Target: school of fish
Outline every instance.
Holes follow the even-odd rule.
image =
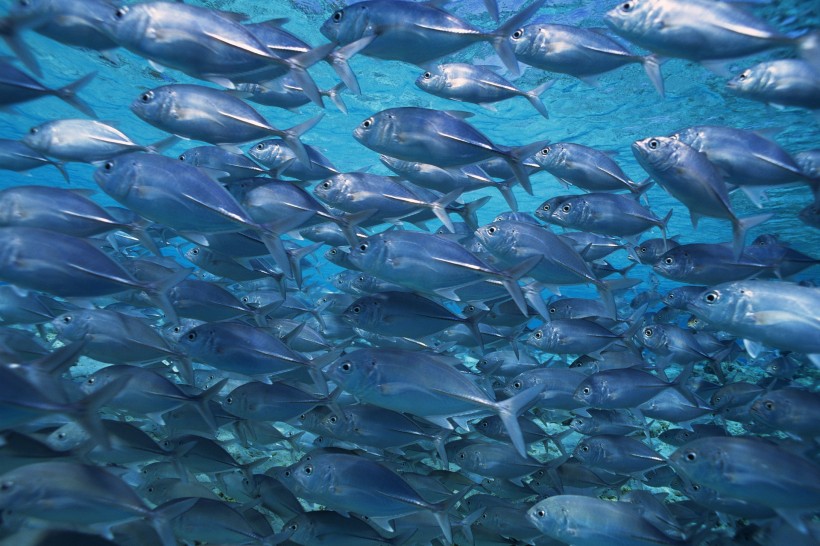
[[[0,546],[297,544],[306,546],[411,545],[817,545],[820,533],[820,16],[804,3],[707,0],[625,0],[620,3],[366,0],[344,6],[322,2],[119,2],[115,0],[13,0],[2,4],[0,76],[0,256]]]

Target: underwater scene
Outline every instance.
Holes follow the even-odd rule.
[[[1,0],[0,5],[0,400],[0,546],[265,545],[820,545],[820,200],[820,3],[812,1],[624,0],[448,0],[118,2],[114,0]]]

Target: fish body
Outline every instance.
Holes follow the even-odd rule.
[[[731,2],[700,0],[691,1],[675,0],[634,0],[620,4],[605,14],[605,21],[615,32],[640,46],[662,55],[699,61],[738,58],[783,45],[790,44],[793,40],[777,31],[765,21],[758,18]]]
[[[818,311],[820,303],[820,290],[816,287],[806,287],[791,283],[776,281],[743,280],[721,284],[708,289],[688,306],[689,310],[710,324],[741,338],[792,351],[813,355],[820,353],[820,318]]]
[[[655,57],[635,55],[600,31],[579,27],[557,24],[537,23],[520,27],[508,36],[507,40],[512,47],[518,60],[527,64],[547,71],[567,74],[583,79],[590,80],[596,76],[631,63],[641,63],[659,94],[664,95],[663,83],[658,61]]]
[[[782,59],[763,62],[748,68],[728,81],[726,85],[729,91],[742,97],[774,105],[791,106],[815,110],[820,109],[820,77],[811,64],[800,59]]]

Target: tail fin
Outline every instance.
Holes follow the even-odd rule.
[[[538,112],[545,118],[549,119],[548,111],[543,103],[540,99],[540,96],[555,83],[555,80],[548,80],[524,95]]]
[[[448,206],[460,196],[462,192],[462,188],[457,188],[438,199],[429,205],[431,209],[438,219],[451,233],[455,233],[455,228],[447,212],[446,207]]]
[[[291,150],[295,153],[296,157],[303,165],[308,166],[311,164],[308,152],[304,144],[301,141],[299,137],[319,123],[325,114],[322,113],[302,123],[291,128],[275,132],[281,137]]]
[[[98,118],[93,109],[84,101],[75,94],[85,86],[98,74],[94,71],[74,82],[66,86],[56,90],[56,95],[67,103],[86,115],[92,118]]]
[[[663,98],[665,95],[664,83],[660,68],[661,61],[659,57],[655,55],[649,55],[641,58],[641,62],[644,69],[652,84],[661,97]]]
[[[504,64],[513,76],[518,76],[520,72],[514,52],[508,41],[508,36],[539,10],[545,2],[545,0],[537,0],[529,6],[523,9],[500,26],[490,35],[490,39],[494,48]]]
[[[341,82],[332,88],[325,92],[325,93],[331,101],[336,106],[338,110],[344,114],[347,114],[348,112],[346,105],[342,99],[341,94],[342,91],[347,88],[346,84],[343,82]]]
[[[212,431],[216,431],[218,426],[210,407],[209,403],[212,398],[217,395],[228,382],[228,378],[224,378],[213,386],[192,398],[192,402],[194,403],[194,407],[204,420],[206,424],[210,427]]]
[[[478,228],[478,224],[477,211],[487,203],[491,199],[490,196],[486,196],[479,199],[464,204],[463,208],[458,213],[469,227],[474,230]]]
[[[516,280],[523,276],[536,266],[544,256],[539,255],[537,256],[532,256],[511,268],[503,272],[501,280],[504,286],[510,294],[517,306],[524,316],[529,316],[525,299],[521,289]]]
[[[753,227],[771,218],[774,214],[768,213],[764,214],[741,218],[733,218],[732,222],[733,230],[733,248],[735,258],[738,258],[742,253],[745,242],[746,232]]]
[[[107,448],[110,447],[110,442],[106,431],[100,418],[99,409],[118,395],[126,386],[130,380],[130,376],[119,376],[90,395],[76,403],[76,410],[72,415],[80,426],[84,429],[97,444]]]
[[[377,36],[375,34],[370,36],[366,36],[329,53],[326,58],[328,62],[346,86],[356,95],[360,95],[361,91],[356,77],[348,64],[348,60],[353,56],[369,45]],[[340,108],[344,113],[346,110]]]
[[[550,140],[543,140],[537,142],[509,149],[507,154],[502,154],[505,160],[513,171],[517,179],[528,194],[533,195],[532,187],[530,183],[528,170],[523,163],[526,159],[534,154],[545,146],[549,144]]]
[[[494,409],[500,418],[518,453],[523,457],[527,457],[526,447],[517,417],[526,410],[529,406],[541,393],[548,385],[542,384],[531,387],[512,397],[500,402],[495,403]]]
[[[167,319],[173,323],[178,323],[178,317],[176,312],[168,297],[168,292],[174,287],[190,275],[195,270],[192,268],[186,268],[175,272],[162,279],[148,284],[143,287],[149,297],[165,314]]]
[[[43,74],[35,56],[34,56],[30,47],[21,39],[20,35],[15,27],[14,21],[9,17],[4,17],[0,22],[0,34],[8,47],[25,66],[36,76],[42,78]]]
[[[321,107],[324,107],[320,92],[315,82],[309,74],[306,69],[314,64],[327,57],[330,52],[335,46],[335,44],[329,43],[318,46],[307,52],[285,59],[284,62],[290,69],[294,79],[301,87],[306,96],[313,102]]]

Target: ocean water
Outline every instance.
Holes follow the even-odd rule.
[[[424,93],[413,82],[425,69],[399,62],[355,56],[349,63],[361,86],[362,95],[341,94],[349,112],[343,115],[327,99],[324,119],[301,139],[323,152],[341,172],[369,169],[373,173],[392,174],[379,162],[378,155],[352,139],[351,133],[364,119],[383,109],[402,106],[463,110],[476,114],[469,121],[494,142],[505,145],[521,145],[544,139],[573,142],[612,152],[615,160],[634,181],[648,178],[631,153],[631,142],[651,136],[666,135],[693,125],[720,125],[753,130],[766,130],[790,154],[820,148],[820,115],[798,108],[777,108],[730,94],[724,86],[729,77],[758,62],[795,54],[787,48],[725,63],[721,75],[688,60],[666,59],[662,66],[667,96],[659,97],[639,64],[627,66],[601,76],[595,85],[522,65],[522,75],[513,82],[525,91],[553,78],[555,84],[541,96],[551,116],[544,120],[523,97],[497,103],[493,109],[449,101]],[[171,69],[159,71],[144,59],[120,48],[108,59],[96,53],[64,46],[30,31],[23,38],[41,64],[44,84],[57,88],[94,71],[98,75],[79,95],[95,109],[99,119],[115,126],[138,143],[148,145],[168,136],[130,113],[129,104],[146,90],[170,83],[202,83]],[[796,214],[814,199],[805,183],[773,188],[760,210],[739,191],[731,196],[738,217],[767,212],[774,213],[773,218],[749,231],[747,243],[762,233],[776,234],[783,243],[814,257],[820,257],[820,230],[801,223]],[[318,28],[342,3],[310,1],[188,1],[192,4],[247,14],[253,23],[281,17],[290,19],[284,27],[314,46],[327,42]],[[651,209],[659,218],[674,210],[667,232],[681,243],[731,241],[731,227],[728,221],[704,218],[694,230],[687,209],[656,185],[647,194]],[[53,119],[81,117],[78,112],[54,97],[12,107],[0,115],[0,137],[21,139],[31,127]],[[28,183],[97,191],[93,198],[103,205],[116,204],[95,185],[92,165],[68,164],[71,183],[67,185],[56,169],[47,167],[27,173],[2,172],[0,189]],[[794,0],[763,3],[749,8],[785,33],[820,26],[820,2]],[[597,28],[604,27],[603,15],[615,2],[558,0],[549,2],[530,20]],[[557,194],[582,193],[576,188],[565,188],[547,172],[541,172],[532,176],[534,195],[527,195],[519,185],[514,188],[520,211],[531,213],[545,200]],[[309,300],[332,288],[329,278],[341,270],[323,259],[324,248],[314,254],[315,268],[306,268]],[[276,127],[285,128],[300,124],[321,111],[311,103],[294,112],[253,104]],[[622,304],[657,285],[662,292],[679,284],[653,275],[650,267],[639,265],[629,272],[629,277],[645,281],[623,296]],[[495,26],[480,1],[449,2],[447,9],[485,30]],[[479,43],[444,59],[448,62],[501,65],[491,46]],[[490,195],[490,201],[478,211],[479,224],[486,224],[509,207],[495,190],[485,190],[464,195],[467,201]],[[324,63],[309,69],[321,90],[339,83],[336,74]],[[521,8],[526,2],[499,0],[502,22]],[[163,153],[172,157],[203,143],[181,141]],[[564,289],[566,295],[595,297],[592,288],[578,287]],[[793,279],[820,283],[816,266]],[[613,265],[621,267],[630,264],[624,251],[609,258]],[[172,247],[162,251],[183,261]],[[659,230],[651,230],[645,237],[659,237]],[[0,4],[3,13],[8,12],[10,1]],[[758,378],[760,370],[752,370],[747,377]],[[801,383],[811,385],[815,379],[806,376]],[[246,151],[253,143],[240,146]]]

